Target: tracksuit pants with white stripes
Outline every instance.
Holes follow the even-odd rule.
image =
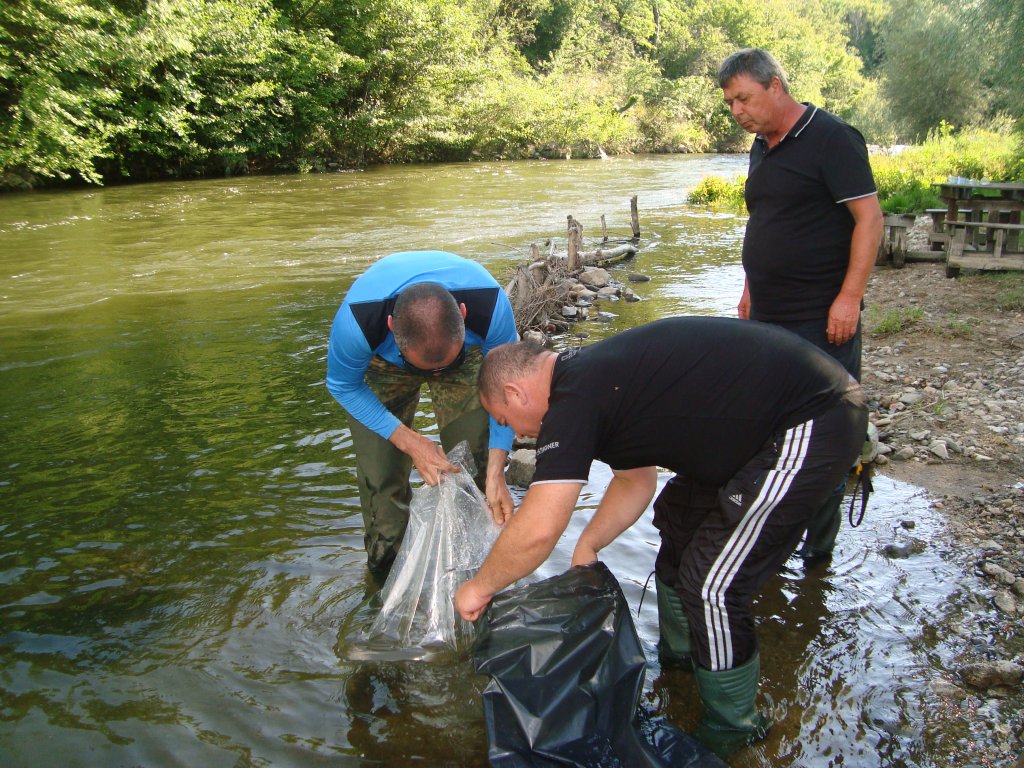
[[[755,596],[770,576],[776,573],[796,548],[810,519],[850,471],[861,450],[867,425],[867,412],[862,402],[843,401],[823,414],[773,436],[722,488],[677,475],[666,484],[654,505],[654,523],[661,533],[661,545],[655,566],[658,577],[679,593],[691,630],[691,652],[698,665],[715,672],[741,666],[758,651],[752,605]]]

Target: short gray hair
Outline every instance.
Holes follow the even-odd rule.
[[[725,88],[731,80],[740,75],[747,75],[767,89],[771,84],[771,80],[777,77],[780,81],[784,92],[789,93],[788,79],[780,63],[767,51],[761,48],[746,48],[733,53],[722,62],[718,70],[718,83],[721,88]]]
[[[504,384],[521,378],[531,373],[538,368],[547,350],[543,345],[529,341],[521,341],[501,345],[491,350],[484,359],[478,374],[478,387],[481,395],[488,401],[504,400],[503,389]]]
[[[439,284],[426,282],[415,284],[404,289],[398,296],[392,312],[395,342],[401,352],[413,350],[429,364],[439,364],[444,361],[454,345],[464,343],[465,327],[460,307],[455,298],[449,291]]]

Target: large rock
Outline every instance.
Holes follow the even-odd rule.
[[[970,685],[977,688],[986,689],[997,686],[1010,686],[1019,684],[1024,676],[1024,667],[1009,661],[995,661],[993,662],[984,662],[967,665],[960,670],[960,675],[963,680]]]
[[[608,285],[611,279],[609,271],[599,268],[587,268],[579,277],[579,281],[584,285],[591,288],[601,288]]]
[[[522,448],[513,452],[509,457],[509,465],[506,471],[506,481],[508,485],[525,488],[529,486],[535,471],[536,463],[535,450]]]
[[[981,566],[982,572],[1005,585],[1010,586],[1014,585],[1017,578],[1013,573],[995,563],[989,562],[984,562]]]

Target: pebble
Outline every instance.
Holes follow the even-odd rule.
[[[509,454],[509,463],[506,472],[506,481],[508,485],[525,488],[529,486],[536,468],[536,451],[531,448],[520,448]]]
[[[1016,600],[1012,594],[1004,590],[1000,590],[993,596],[993,604],[1002,612],[1010,616],[1015,616],[1018,611],[1018,605]]]
[[[969,664],[960,669],[960,676],[968,684],[974,687],[987,689],[994,686],[1019,684],[1024,674],[1024,667],[1009,661],[994,661]]]

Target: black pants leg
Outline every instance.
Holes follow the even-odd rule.
[[[655,566],[660,578],[679,592],[691,627],[694,656],[699,665],[712,671],[731,669],[749,660],[757,650],[752,607],[753,597],[793,552],[809,521],[851,467],[862,446],[867,417],[864,406],[843,402],[819,417],[792,428],[772,439],[722,487],[715,490],[674,477],[655,501],[655,524],[661,532],[662,546]]]

